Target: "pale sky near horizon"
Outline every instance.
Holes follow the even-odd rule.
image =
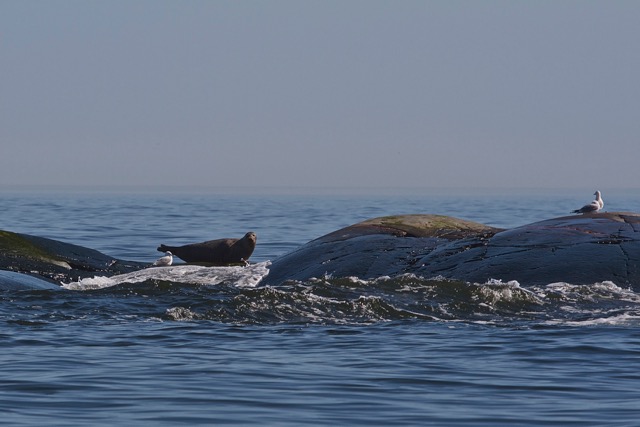
[[[409,187],[474,187],[599,188],[640,187],[640,2],[634,1],[280,1],[168,1],[164,0],[56,1],[0,0],[0,185],[192,186]]]

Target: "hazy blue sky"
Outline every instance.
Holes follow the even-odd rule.
[[[0,184],[179,185],[233,186],[436,187],[640,187],[640,2],[636,1],[248,1],[164,1],[160,0],[58,1],[0,0]]]

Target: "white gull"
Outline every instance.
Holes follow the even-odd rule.
[[[153,266],[168,266],[172,265],[173,259],[172,254],[170,251],[166,251],[164,256],[156,260],[153,264]]]
[[[593,194],[597,197],[591,203],[583,206],[582,208],[572,211],[572,213],[579,213],[583,214],[588,213],[595,213],[599,211],[604,207],[604,203],[600,191],[597,191]]]

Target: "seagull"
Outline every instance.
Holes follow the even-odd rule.
[[[572,211],[571,213],[579,213],[583,214],[588,213],[595,213],[601,210],[604,206],[604,204],[600,191],[596,191],[594,194],[597,198],[589,204],[585,205],[581,208],[577,210]]]
[[[153,266],[168,266],[172,265],[173,259],[172,253],[170,251],[166,251],[164,256],[156,260],[153,264]]]
[[[603,199],[602,199],[600,191],[596,191],[594,194],[596,197],[596,201],[598,201],[601,210],[602,208],[603,210],[604,204]]]

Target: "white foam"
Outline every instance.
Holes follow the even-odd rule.
[[[232,283],[238,287],[255,287],[262,279],[268,275],[270,260],[260,263],[243,266],[221,267],[207,267],[192,265],[176,265],[169,267],[153,267],[129,273],[109,277],[97,276],[62,285],[62,287],[71,290],[89,290],[106,288],[125,283],[139,283],[149,280],[156,280],[198,285],[216,285],[222,283]]]
[[[640,302],[640,295],[629,288],[623,288],[610,281],[602,281],[587,285],[575,285],[564,282],[557,282],[546,285],[544,289],[540,290],[540,295],[547,298],[548,292],[553,292],[570,299],[597,299],[610,298],[637,303]]]
[[[557,319],[546,321],[545,324],[550,325],[557,325],[578,327],[589,326],[613,325],[613,326],[630,324],[637,325],[640,320],[640,315],[638,315],[627,313],[622,313],[617,315],[606,317],[591,318],[583,320],[559,320]]]

